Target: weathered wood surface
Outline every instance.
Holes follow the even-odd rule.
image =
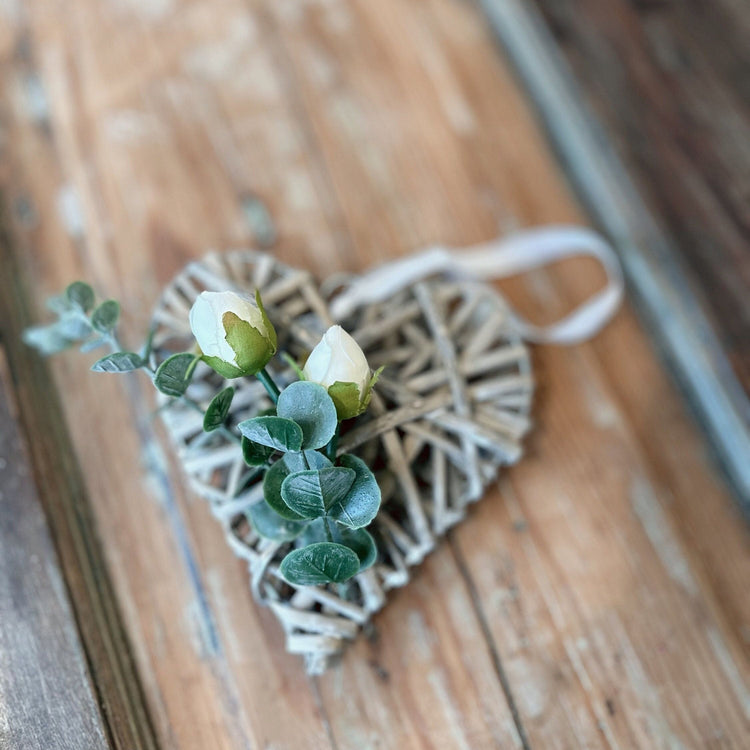
[[[747,518],[750,518],[750,400],[730,363],[725,333],[710,319],[703,296],[714,288],[711,284],[701,287],[701,277],[689,273],[681,240],[649,206],[649,194],[639,192],[632,175],[643,178],[629,161],[629,170],[622,160],[629,155],[614,147],[622,138],[607,138],[601,122],[585,100],[565,58],[536,7],[521,0],[479,0],[518,75],[553,148],[580,200],[596,224],[605,230],[618,247],[631,292],[641,318],[706,433],[712,449]],[[734,275],[734,262],[719,258],[721,267]],[[583,26],[591,23],[590,15],[580,14],[574,17]],[[593,71],[608,70],[595,65],[586,66],[587,75],[600,75]],[[648,117],[654,107],[637,108]],[[680,193],[667,185],[668,195]],[[652,156],[659,160],[661,150]],[[685,179],[695,180],[700,174]]]
[[[151,415],[150,386],[137,378],[93,376],[81,355],[60,356],[51,369],[56,390],[65,394],[64,412],[158,741],[163,748],[274,748],[743,747],[750,730],[750,618],[748,534],[633,312],[627,308],[595,342],[573,349],[541,348],[534,353],[540,388],[528,453],[376,619],[377,637],[357,641],[338,670],[311,681],[295,657],[287,655],[274,617],[251,601],[244,567],[232,556],[206,506],[190,495]],[[134,344],[161,287],[182,264],[210,248],[269,243],[282,260],[318,271],[356,270],[435,241],[456,245],[480,241],[514,226],[584,220],[482,18],[473,6],[451,0],[357,2],[276,0],[31,2],[6,6],[0,40],[3,110],[2,188],[10,213],[14,257],[41,317],[43,298],[77,276],[87,278],[130,311],[125,334]],[[601,280],[589,263],[570,262],[502,286],[514,303],[539,319],[560,314]],[[39,414],[51,397],[38,379],[24,383],[17,329],[2,320],[23,414]],[[56,502],[72,505],[77,498],[62,492]]]
[[[0,747],[45,750],[52,747],[64,747],[70,750],[92,750],[109,747],[105,727],[99,714],[82,647],[52,540],[35,487],[26,449],[17,424],[17,412],[4,352],[0,350],[0,614]]]
[[[708,4],[695,0],[608,0],[535,0],[585,93],[636,180],[641,193],[675,239],[693,283],[711,317],[735,371],[750,397],[750,215],[747,198],[750,187],[750,58],[750,13],[746,3],[735,0],[716,0]]]

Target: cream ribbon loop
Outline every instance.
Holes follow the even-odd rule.
[[[447,274],[460,279],[475,280],[500,279],[526,272],[569,257],[587,256],[599,260],[606,274],[607,281],[605,286],[560,320],[547,326],[537,326],[513,312],[519,332],[528,341],[539,343],[574,344],[591,338],[610,320],[620,306],[624,293],[623,273],[615,251],[601,235],[585,227],[552,225],[519,232],[496,240],[459,250],[434,247],[377,268],[355,279],[331,303],[331,313],[336,320],[342,320],[363,304],[382,301],[406,286],[436,274]]]

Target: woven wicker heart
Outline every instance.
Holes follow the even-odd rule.
[[[502,298],[490,286],[435,278],[409,286],[384,302],[363,307],[342,323],[363,348],[372,367],[386,366],[367,414],[342,435],[340,450],[359,454],[376,472],[383,496],[382,508],[371,528],[380,552],[377,563],[347,584],[296,588],[282,580],[277,566],[290,546],[259,537],[248,521],[247,508],[264,500],[256,472],[245,465],[236,442],[222,433],[202,431],[202,413],[177,403],[162,413],[192,487],[209,501],[234,552],[248,561],[254,597],[272,607],[286,633],[288,651],[305,655],[308,672],[321,673],[385,601],[386,591],[409,582],[409,569],[434,548],[438,538],[464,517],[468,503],[478,500],[501,466],[518,461],[532,398],[532,381],[529,357]],[[280,349],[300,361],[331,323],[327,300],[311,274],[282,265],[269,255],[240,250],[189,264],[165,290],[154,316],[156,352],[183,350],[191,339],[187,313],[200,290],[260,292],[278,333]],[[236,380],[232,419],[246,419],[271,406],[261,385],[252,379]],[[187,395],[204,406],[222,385],[221,377],[200,364]],[[280,386],[296,378],[291,370],[275,370],[269,368]]]

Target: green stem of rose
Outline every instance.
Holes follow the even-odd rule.
[[[263,384],[272,402],[276,404],[280,395],[280,391],[271,377],[265,368],[263,368],[254,376]]]

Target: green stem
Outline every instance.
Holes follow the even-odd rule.
[[[280,395],[280,391],[271,377],[265,368],[256,373],[256,377],[264,386],[272,402],[276,404]]]
[[[335,543],[330,525],[331,521],[326,515],[325,520],[324,528],[326,533],[327,541],[331,543]]]

